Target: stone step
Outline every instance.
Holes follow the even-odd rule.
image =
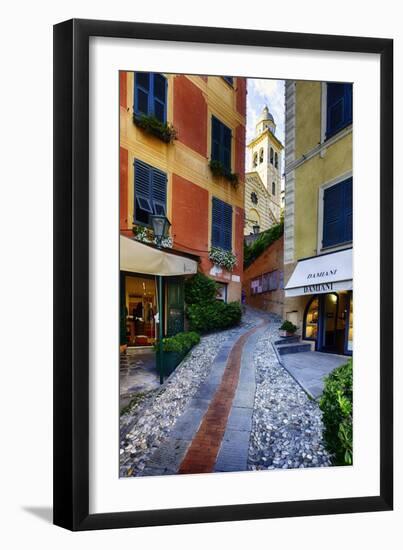
[[[295,342],[297,343],[292,343],[284,345],[277,345],[277,351],[279,355],[289,354],[292,353],[307,352],[311,351],[311,346],[309,343],[305,343]]]
[[[290,336],[282,337],[275,341],[274,344],[277,345],[283,345],[291,343],[298,343],[300,340],[300,336],[296,335],[294,336]]]

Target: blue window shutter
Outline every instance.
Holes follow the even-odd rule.
[[[231,173],[231,130],[223,124],[221,124],[221,161],[225,168]]]
[[[352,111],[353,107],[352,103],[353,97],[353,88],[352,84],[345,84],[345,97],[346,109],[345,114],[346,112],[346,118],[345,123],[348,124],[352,123],[352,117],[353,113]]]
[[[213,197],[212,204],[212,247],[221,247],[221,201]]]
[[[134,80],[134,110],[135,114],[140,115],[142,114],[147,115],[149,114],[150,106],[150,73],[137,72],[139,73],[135,73]]]
[[[346,180],[329,188],[324,190],[324,208],[323,231],[323,247],[333,246],[347,242],[352,241],[353,217],[352,184],[352,177]]]
[[[153,168],[152,171],[152,201],[153,205],[154,213],[160,215],[166,215],[166,205],[167,183],[167,177],[165,173],[157,169]]]
[[[134,195],[135,199],[134,206],[134,222],[149,223],[149,215],[152,209],[152,198],[151,194],[152,184],[152,168],[144,162],[136,159],[134,163]]]
[[[150,225],[150,220],[149,215],[152,214],[166,215],[167,181],[167,175],[163,172],[137,159],[134,162],[135,175],[134,179],[135,183],[134,221],[141,224]]]
[[[218,199],[213,197],[212,204],[212,246],[221,248],[227,250],[232,250],[232,206]]]
[[[352,84],[346,83],[327,83],[327,103],[326,124],[327,128],[326,133],[326,137],[330,137],[352,122]]]
[[[158,73],[152,73],[152,86],[153,92],[151,110],[154,115],[160,122],[164,123],[166,122],[167,86],[167,82],[166,78],[162,75]]]
[[[232,86],[233,86],[233,77],[227,76],[223,76],[222,78],[229,84]]]
[[[326,247],[335,245],[344,241],[344,226],[343,203],[343,185],[338,184],[324,190],[324,208],[323,231],[323,246]]]
[[[151,167],[145,163],[141,161],[136,159],[134,164],[135,166],[135,194],[141,196],[145,198],[151,198]]]
[[[145,115],[154,116],[162,123],[166,123],[167,105],[167,81],[165,77],[158,73],[154,73],[136,72],[134,82],[134,111],[136,115]]]
[[[232,250],[232,207],[224,202],[222,204],[222,236],[221,240],[222,244],[222,248],[226,250]]]
[[[211,159],[216,161],[220,161],[220,152],[221,138],[221,134],[220,121],[216,117],[212,116],[212,142]]]
[[[345,242],[352,241],[353,237],[353,208],[352,185],[352,178],[345,181],[343,186],[344,198],[344,229],[345,231],[344,238]]]

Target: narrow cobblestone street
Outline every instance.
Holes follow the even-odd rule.
[[[162,387],[149,393],[121,418],[120,476],[159,475],[183,473],[219,472],[321,466],[328,466],[332,463],[323,446],[321,413],[316,402],[312,401],[278,361],[271,343],[278,337],[279,318],[247,308],[241,327],[205,336]]]

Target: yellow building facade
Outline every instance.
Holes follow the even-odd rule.
[[[347,83],[286,81],[285,197],[284,238],[285,317],[296,324],[303,339],[311,340],[314,348],[321,351],[350,355],[352,351],[353,304],[352,299],[352,160],[352,85]]]
[[[135,160],[139,161],[166,175],[166,204],[165,214],[171,223],[170,235],[173,243],[173,250],[198,257],[200,270],[225,286],[225,293],[228,300],[240,300],[243,256],[244,191],[245,167],[244,163],[246,108],[246,78],[216,77],[168,74],[161,75],[166,82],[165,121],[175,129],[176,138],[167,144],[133,123],[136,83],[136,72],[122,72],[120,80],[120,102],[121,202],[120,231],[130,235],[136,222]],[[224,202],[231,211],[231,229],[230,249],[237,257],[237,265],[231,273],[217,267],[208,259],[213,243],[213,200]],[[238,185],[232,184],[225,176],[214,175],[210,167],[213,146],[212,119],[216,119],[231,133],[229,172],[238,174]]]

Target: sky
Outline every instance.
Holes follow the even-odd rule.
[[[284,80],[254,79],[247,79],[247,118],[246,141],[248,144],[255,134],[255,126],[263,108],[267,105],[274,118],[276,125],[276,137],[284,144],[285,118]],[[249,159],[247,154],[246,163],[246,171],[249,171]]]

